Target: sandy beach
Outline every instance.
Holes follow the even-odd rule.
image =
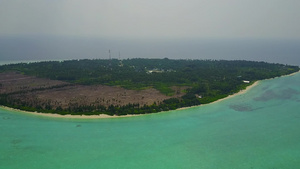
[[[203,104],[195,106],[187,107],[185,107],[177,109],[178,110],[188,109],[188,108],[201,106],[213,104],[220,102],[225,100],[236,96],[239,95],[246,93],[247,91],[256,86],[259,84],[259,81],[254,82],[252,85],[246,87],[246,89],[242,90],[241,90],[238,92],[234,94],[230,95],[226,97],[215,101],[207,104]]]
[[[239,95],[246,93],[248,91],[259,84],[259,81],[257,81],[253,83],[253,84],[249,86],[248,85],[246,89],[242,90],[237,93],[230,95],[224,98],[218,100],[214,102],[211,103],[215,103],[220,102],[222,101],[236,96]]]
[[[115,116],[111,116],[106,114],[94,115],[73,115],[69,114],[65,115],[55,114],[46,113],[34,112],[25,111],[8,107],[4,106],[0,106],[1,108],[6,110],[18,112],[23,113],[34,115],[41,116],[57,118],[73,118],[78,119],[80,118],[85,119],[89,119],[106,118],[120,118],[125,117],[140,116],[138,115],[133,115]]]
[[[291,74],[287,75],[284,76],[292,76],[298,73],[300,73],[300,71],[296,72],[295,72]]]

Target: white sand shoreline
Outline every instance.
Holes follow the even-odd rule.
[[[28,114],[42,116],[47,117],[62,118],[66,118],[83,119],[89,119],[112,118],[117,118],[128,117],[137,116],[140,114],[136,115],[131,115],[115,116],[117,115],[111,116],[106,114],[94,115],[77,115],[65,114],[67,115],[55,114],[48,113],[34,112],[26,111],[12,108],[4,106],[0,106],[1,108],[6,110],[18,112]]]
[[[239,95],[246,93],[248,91],[259,84],[260,81],[257,81],[255,82],[249,86],[245,87],[247,88],[243,90],[241,90],[238,92],[231,95],[229,95],[226,97],[215,101],[207,104],[203,104],[189,107],[185,107],[177,109],[175,110],[182,110],[190,108],[195,107],[203,106],[217,103],[228,99],[236,96]]]
[[[288,76],[292,76],[298,74],[296,73],[300,73],[300,69],[298,72],[294,72],[294,73],[282,76],[280,77]]]
[[[94,115],[73,115],[69,114],[65,115],[55,114],[47,113],[33,112],[25,111],[8,107],[4,106],[0,106],[1,108],[6,110],[19,112],[33,115],[37,115],[47,117],[61,118],[80,119],[95,119],[114,118],[120,118],[137,116],[146,115],[146,114],[129,115],[115,116],[117,115],[111,116],[106,114]],[[254,87],[258,85],[260,81],[257,81],[252,84],[248,86],[247,87],[247,88],[236,93],[228,96],[224,98],[218,100],[207,104],[203,104],[194,106],[179,108],[175,110],[181,110],[188,109],[194,107],[202,106],[217,103],[225,100],[245,93]],[[300,72],[300,71],[287,75],[282,76],[280,77],[288,76],[292,76]],[[163,111],[162,112],[158,112],[158,113],[162,113],[167,111]]]

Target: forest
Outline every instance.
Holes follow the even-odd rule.
[[[69,114],[104,114],[115,115],[138,114],[153,113],[162,111],[173,110],[178,108],[210,103],[217,100],[244,89],[256,81],[276,77],[293,73],[299,71],[299,67],[280,64],[276,64],[263,62],[235,60],[234,61],[220,60],[175,60],[166,58],[162,59],[149,59],[135,58],[122,60],[114,59],[107,60],[99,59],[90,60],[86,59],[81,60],[49,61],[41,62],[12,64],[0,66],[0,72],[17,72],[26,75],[54,80],[64,81],[71,85],[84,85],[88,86],[97,85],[118,86],[126,89],[135,90],[144,90],[150,88],[156,89],[165,95],[172,97],[159,103],[155,102],[150,105],[141,105],[137,103],[131,103],[123,106],[112,104],[110,106],[96,105],[79,105],[67,108],[48,106],[32,106],[18,102],[9,96],[17,93],[8,93],[0,95],[0,105],[31,111],[35,111],[48,113]],[[171,88],[175,86],[182,86],[186,87],[183,97],[176,97],[172,98],[177,92]],[[0,90],[2,85],[0,81]]]

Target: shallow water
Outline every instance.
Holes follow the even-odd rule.
[[[285,169],[298,168],[300,164],[300,113],[299,109],[300,97],[300,72],[294,76],[284,77],[262,81],[248,92],[220,102],[208,105],[163,113],[114,119],[64,119],[38,116],[0,109],[0,169],[25,168],[35,169],[84,168],[94,169],[103,168],[161,168],[165,169],[172,168],[235,169]]]

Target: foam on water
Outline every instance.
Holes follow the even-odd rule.
[[[300,167],[300,113],[298,109],[300,101],[300,72],[294,76],[284,77],[263,81],[246,93],[217,103],[170,112],[118,119],[64,119],[44,117],[0,109],[0,168],[7,169],[18,168],[43,169],[62,168],[88,168],[92,169],[105,168],[160,168],[169,169],[174,168],[237,169],[287,169]]]

